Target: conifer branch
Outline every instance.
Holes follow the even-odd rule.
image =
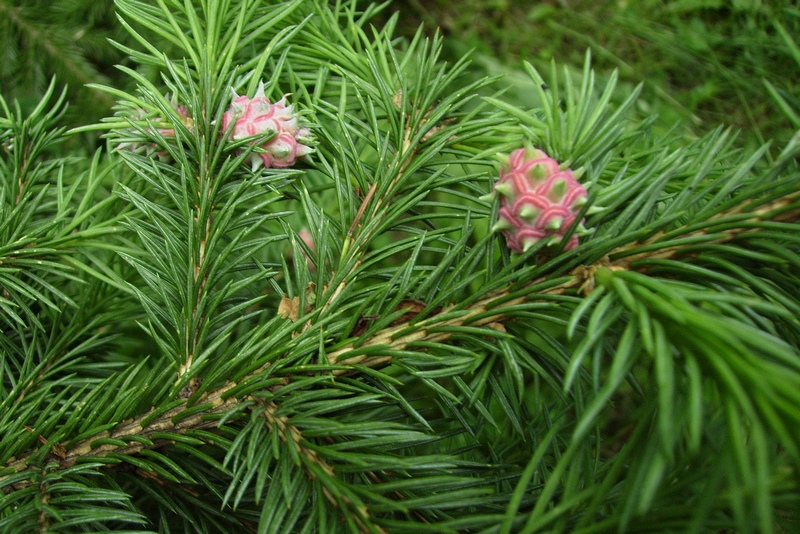
[[[217,426],[217,421],[207,417],[225,413],[236,407],[239,401],[235,397],[223,398],[226,393],[235,386],[230,384],[216,390],[205,393],[197,400],[198,404],[192,406],[193,410],[189,410],[188,399],[167,410],[155,408],[149,412],[129,421],[124,421],[110,429],[83,439],[67,449],[62,443],[51,448],[59,469],[65,469],[92,458],[103,458],[110,454],[123,455],[134,455],[146,448],[161,447],[169,443],[169,438],[159,438],[159,434],[185,435],[187,431],[212,428]],[[13,458],[4,466],[13,474],[28,469],[40,469],[40,467],[28,465],[30,454],[19,458]],[[26,481],[11,485],[6,491],[27,487],[30,483]],[[2,475],[1,481],[11,475]]]
[[[447,341],[452,335],[448,329],[466,326],[503,330],[503,322],[513,318],[505,311],[534,300],[567,294],[576,290],[588,294],[596,285],[595,276],[600,269],[646,271],[648,260],[672,259],[682,256],[684,247],[680,245],[655,247],[667,232],[660,233],[642,242],[625,246],[609,254],[614,260],[605,258],[592,265],[576,267],[557,284],[548,283],[549,276],[538,278],[513,291],[507,289],[495,290],[465,308],[449,307],[418,321],[415,316],[404,318],[403,322],[382,330],[358,345],[349,344],[326,353],[334,375],[358,373],[358,367],[375,367],[391,364],[392,353],[414,349],[415,344]],[[303,434],[292,425],[288,417],[275,415],[279,407],[274,402],[249,397],[242,399],[225,395],[238,384],[228,384],[220,388],[206,392],[194,400],[187,399],[166,411],[155,409],[132,420],[123,422],[111,429],[84,439],[68,448],[61,444],[51,446],[59,460],[59,468],[70,467],[81,461],[110,454],[132,455],[146,448],[163,446],[169,442],[168,438],[156,438],[158,434],[171,433],[182,435],[193,430],[209,429],[217,426],[217,417],[235,408],[244,401],[254,401],[264,407],[264,416],[270,426],[275,425],[282,440],[291,440],[302,454],[330,475],[334,470],[312,450],[303,445]],[[746,233],[756,234],[765,227],[751,223],[766,222],[797,223],[800,219],[800,190],[763,204],[756,199],[710,218],[707,227],[692,232],[682,237],[708,236],[703,245],[727,243]],[[15,473],[38,466],[28,466],[29,455],[8,461],[5,467]],[[719,232],[709,231],[716,225],[727,223],[735,219],[736,226]],[[284,378],[281,384],[272,386],[273,393],[291,382],[291,378]],[[267,369],[262,368],[242,379],[242,383],[261,374]],[[375,355],[374,349],[366,354],[352,354],[376,348],[387,353]],[[528,291],[538,286],[545,286],[540,290]],[[131,437],[144,438],[131,442]],[[634,252],[642,248],[649,248],[643,252]]]
[[[277,432],[282,442],[292,441],[290,446],[295,448],[303,461],[308,477],[312,480],[319,480],[323,486],[323,492],[330,504],[337,508],[344,507],[343,513],[347,513],[355,520],[360,532],[365,533],[377,532],[382,533],[387,532],[378,525],[371,522],[368,510],[363,503],[356,503],[346,495],[336,496],[329,485],[331,480],[335,479],[336,474],[333,467],[326,462],[317,452],[306,445],[304,436],[298,428],[291,424],[290,418],[277,414],[278,406],[272,401],[257,399],[256,403],[264,408],[262,413],[271,431]]]
[[[387,351],[405,351],[416,342],[438,342],[447,340],[451,335],[437,330],[449,327],[472,326],[477,327],[499,325],[508,318],[503,310],[546,296],[563,295],[572,289],[579,288],[581,293],[588,294],[596,285],[595,276],[599,269],[647,271],[647,260],[672,259],[684,255],[685,245],[659,245],[664,236],[675,232],[662,231],[644,241],[626,245],[610,252],[608,256],[591,265],[576,267],[559,283],[520,297],[512,298],[508,289],[495,290],[466,308],[449,308],[416,322],[413,318],[378,333],[358,345],[347,345],[326,354],[331,364],[373,366],[389,363],[392,356],[349,355],[369,347],[385,346]],[[760,222],[778,222],[797,223],[800,219],[800,190],[764,204],[756,199],[710,218],[703,228],[681,235],[681,239],[708,236],[701,242],[705,245],[727,243],[746,233],[756,233],[764,227],[753,224]],[[525,288],[533,288],[547,283],[550,277],[546,275],[535,279],[513,293],[525,292]],[[713,233],[713,226],[731,223],[732,218],[737,226]],[[638,262],[643,262],[641,266],[633,266]]]
[[[64,470],[79,464],[111,456],[116,458],[135,455],[146,449],[159,449],[175,442],[174,437],[183,436],[194,431],[216,428],[220,416],[237,408],[243,401],[263,408],[262,414],[270,431],[277,432],[281,442],[291,442],[303,460],[317,469],[306,467],[309,479],[318,479],[318,469],[328,476],[321,480],[324,494],[334,507],[344,506],[357,524],[361,532],[386,532],[383,528],[371,522],[366,506],[355,503],[345,495],[337,497],[327,484],[336,477],[334,469],[314,450],[305,445],[305,439],[299,429],[291,423],[290,418],[277,414],[278,408],[276,402],[250,396],[243,399],[225,395],[237,385],[229,384],[223,387],[203,394],[190,407],[188,399],[166,411],[155,409],[135,419],[123,422],[113,428],[84,439],[67,448],[61,444],[49,444],[47,439],[40,436],[40,440],[47,446],[51,446],[51,457],[56,463],[43,467],[28,464],[31,455],[11,459],[3,468],[7,473],[0,476],[0,483],[10,476],[26,470],[38,471],[43,469],[49,472],[58,469]],[[29,479],[4,486],[3,493],[9,493],[26,488],[33,484]],[[40,488],[42,494],[48,493]]]
[[[121,528],[124,523],[203,531],[356,531],[507,532],[730,528],[767,533],[786,506],[777,480],[797,471],[800,380],[797,274],[800,197],[793,145],[771,167],[761,161],[765,148],[747,157],[732,149],[732,137],[721,129],[683,147],[650,136],[649,125],[625,122],[636,94],[615,101],[614,76],[598,95],[588,57],[577,88],[567,71],[561,88],[527,65],[541,108],[518,107],[501,93],[480,100],[491,79],[465,82],[466,58],[449,67],[439,61],[441,39],[397,41],[391,20],[383,30],[369,28],[355,1],[269,3],[252,0],[152,3],[116,0],[142,52],[120,46],[140,68],[121,67],[138,85],[137,94],[105,87],[119,102],[117,117],[73,131],[110,130],[111,157],[44,160],[45,146],[60,137],[42,103],[29,121],[2,104],[0,174],[0,370],[0,531]],[[540,155],[545,160],[514,184],[502,182],[507,172]],[[497,172],[490,155],[508,153],[491,204],[483,196]],[[163,50],[132,27],[149,27],[173,48]],[[511,246],[508,224],[529,239]],[[531,209],[510,210],[512,197]],[[534,182],[554,178],[546,192]],[[553,205],[569,189],[571,201]]]
[[[691,232],[683,232],[683,228],[667,231],[660,231],[646,240],[628,245],[608,254],[614,259],[610,265],[614,267],[628,269],[635,263],[641,260],[670,259],[682,254],[687,245],[683,244],[664,246],[660,241],[675,238],[683,239],[702,238],[700,244],[722,244],[734,241],[740,236],[758,232],[766,228],[757,223],[766,222],[795,224],[800,221],[800,191],[792,191],[783,196],[765,203],[757,199],[752,199],[723,212],[710,217],[704,221],[693,226]]]

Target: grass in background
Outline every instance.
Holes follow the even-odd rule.
[[[451,60],[475,49],[475,65],[491,74],[506,74],[507,97],[519,104],[534,105],[529,78],[522,73],[521,62],[525,59],[546,73],[551,59],[579,70],[587,48],[591,49],[597,74],[620,70],[619,100],[642,81],[646,89],[638,104],[642,116],[659,115],[662,131],[679,122],[687,136],[699,135],[723,123],[743,130],[742,141],[749,149],[771,138],[781,148],[800,127],[800,10],[792,0],[391,0],[382,16],[385,20],[394,12],[400,13],[399,32],[412,35],[422,22],[430,34],[438,27],[447,35],[446,46]],[[108,114],[113,102],[84,86],[88,82],[107,82],[119,86],[124,80],[112,65],[126,60],[124,55],[110,45],[107,37],[126,43],[125,34],[114,17],[113,0],[0,0],[0,49],[4,50],[0,71],[0,89],[8,98],[20,98],[23,107],[37,103],[53,75],[70,88],[69,124],[86,124]]]
[[[448,51],[453,59],[473,48],[478,54],[476,62],[492,74],[504,71],[511,74],[511,86],[524,81],[514,75],[524,59],[545,72],[551,59],[579,69],[587,48],[592,50],[594,68],[600,73],[618,69],[620,76],[620,98],[641,81],[646,85],[638,106],[643,115],[659,114],[662,129],[679,122],[689,136],[703,133],[722,123],[742,129],[742,142],[750,148],[772,138],[779,148],[786,143],[800,126],[800,50],[795,39],[800,33],[800,11],[791,0],[616,0],[559,0],[537,1],[485,0],[436,1],[398,0],[390,3],[386,13],[400,12],[399,29],[404,33],[413,33],[421,22],[430,33],[438,26],[447,35]],[[525,86],[518,86],[515,97],[525,99]]]

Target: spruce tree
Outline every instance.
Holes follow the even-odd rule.
[[[721,127],[696,140],[653,134],[653,121],[632,116],[636,93],[616,103],[614,78],[598,84],[588,58],[582,71],[525,69],[536,89],[525,107],[492,92],[499,80],[473,76],[467,58],[450,65],[440,60],[441,38],[396,39],[394,18],[380,28],[369,23],[378,9],[350,1],[168,0],[116,0],[117,11],[131,38],[116,45],[132,62],[120,67],[135,89],[94,85],[117,102],[113,117],[68,131],[60,124],[65,97],[55,80],[31,111],[0,98],[0,533],[118,531],[123,532],[795,532],[800,520],[800,322],[800,168],[800,135],[785,147],[738,150],[734,133]],[[512,251],[496,225],[502,200],[492,197],[502,157],[523,148],[538,148],[576,175],[589,197],[563,235]],[[259,97],[285,103],[283,126],[238,136],[240,107]],[[102,134],[107,146],[88,155],[64,143],[79,133]]]

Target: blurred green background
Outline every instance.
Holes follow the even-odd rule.
[[[390,2],[387,11],[400,14],[399,31],[411,34],[421,22],[431,32],[437,25],[446,36],[448,54],[458,56],[473,48],[477,54],[475,62],[491,73],[509,72],[511,81],[516,80],[514,72],[524,59],[545,72],[551,60],[578,70],[587,49],[591,49],[594,67],[601,76],[617,69],[620,75],[619,98],[642,81],[645,85],[639,108],[642,115],[658,114],[664,127],[679,123],[686,135],[701,134],[722,123],[742,129],[742,143],[753,144],[773,139],[782,146],[800,126],[800,11],[795,0],[529,0],[525,1],[503,0],[401,0]],[[511,95],[519,100],[526,97],[518,91]]]
[[[398,34],[411,36],[422,23],[427,34],[433,35],[437,28],[446,37],[445,54],[451,61],[472,50],[475,74],[506,74],[499,86],[507,89],[506,98],[516,105],[529,105],[530,81],[520,70],[523,59],[546,73],[551,60],[578,71],[588,48],[592,51],[593,65],[601,79],[615,69],[620,72],[619,99],[642,81],[645,85],[637,110],[644,116],[656,114],[663,131],[678,123],[680,135],[693,137],[724,123],[743,130],[739,142],[750,148],[773,138],[776,148],[786,143],[800,126],[800,12],[794,0],[395,0],[387,2],[376,24],[383,24],[396,14]],[[0,91],[8,99],[18,98],[23,106],[34,105],[53,75],[70,86],[72,106],[68,121],[73,124],[87,124],[111,113],[113,103],[107,94],[83,87],[87,82],[108,83],[123,88],[129,81],[113,65],[131,63],[108,39],[136,47],[116,19],[112,0],[0,0]]]

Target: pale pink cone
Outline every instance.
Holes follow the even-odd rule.
[[[261,83],[254,97],[240,96],[235,93],[230,107],[223,116],[222,128],[224,132],[230,131],[230,140],[239,141],[258,136],[273,135],[268,141],[262,142],[251,155],[251,162],[254,170],[262,165],[266,168],[275,167],[288,167],[294,165],[297,159],[307,155],[313,150],[303,143],[310,137],[310,130],[301,126],[292,105],[287,105],[285,96],[273,105],[265,95],[263,83]]]

